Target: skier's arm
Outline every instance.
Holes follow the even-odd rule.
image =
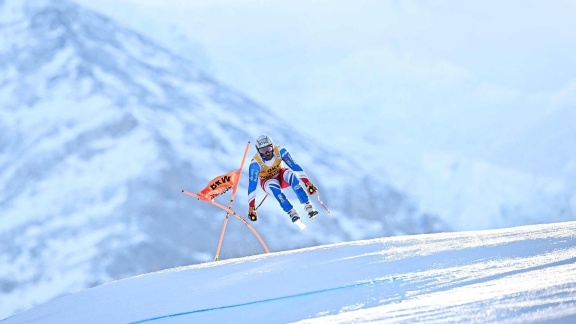
[[[254,160],[252,160],[250,165],[249,168],[249,174],[248,195],[249,209],[252,210],[255,208],[256,190],[258,182],[258,175],[260,171],[260,167],[258,163]]]
[[[281,158],[289,168],[293,170],[296,175],[305,185],[309,194],[311,195],[317,193],[317,188],[309,181],[308,177],[301,166],[295,162],[289,153],[285,148],[280,148],[280,154]]]
[[[296,174],[298,178],[307,178],[306,174],[300,165],[295,162],[288,151],[284,148],[280,148],[279,153],[280,151],[280,156],[284,163]]]

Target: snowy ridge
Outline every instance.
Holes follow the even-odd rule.
[[[576,213],[576,192],[573,187],[573,175],[556,176],[530,173],[517,168],[506,167],[485,160],[473,158],[454,152],[431,151],[411,161],[424,171],[415,176],[407,183],[399,184],[399,188],[410,189],[412,194],[417,197],[420,205],[423,209],[437,212],[450,222],[454,229],[465,230],[500,228],[545,222],[556,222],[574,220]]]
[[[576,284],[573,279],[576,275],[576,221],[496,230],[419,235],[384,238],[328,245],[181,267],[121,280],[65,296],[7,319],[2,323],[56,323],[71,322],[94,323],[110,322],[135,323],[207,323],[211,322],[234,323],[240,318],[248,322],[266,322],[341,323],[374,321],[397,322],[491,322],[522,323],[555,321],[561,323],[570,323],[576,319]]]

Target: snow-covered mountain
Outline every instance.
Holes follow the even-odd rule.
[[[399,156],[388,155],[380,157],[381,160],[387,159],[386,169],[391,183],[402,190],[410,192],[421,208],[439,215],[456,230],[472,230],[498,228],[550,222],[567,221],[576,219],[576,163],[569,162],[573,145],[568,143],[576,136],[564,136],[563,132],[567,133],[576,128],[561,126],[574,121],[568,118],[565,122],[542,128],[541,124],[527,130],[515,141],[494,148],[494,158],[483,158],[456,151],[431,150],[424,152],[418,152],[406,150]],[[567,116],[574,115],[571,108],[562,112]],[[393,146],[389,152],[396,152]],[[558,167],[546,167],[554,164]]]
[[[366,323],[574,323],[576,319],[576,221],[484,231],[445,233],[382,238],[328,245],[176,268],[125,279],[62,297],[7,319],[4,324],[37,323],[219,323]]]
[[[113,280],[167,268],[207,261],[213,258],[224,216],[222,211],[181,194],[182,188],[198,192],[211,178],[238,168],[246,143],[262,133],[269,134],[279,144],[287,147],[319,187],[324,201],[334,212],[329,216],[317,205],[322,214],[306,232],[299,231],[273,201],[265,201],[255,226],[272,251],[392,235],[433,232],[449,229],[436,216],[421,211],[409,196],[387,184],[377,171],[355,163],[353,159],[315,142],[310,135],[296,132],[286,120],[206,75],[191,61],[173,54],[142,36],[102,16],[64,0],[0,0],[0,184],[0,318],[60,295]],[[220,259],[262,253],[262,247],[241,222],[230,219]],[[246,177],[245,173],[233,208],[242,214],[246,212]]]
[[[123,0],[105,1],[75,0],[113,17],[177,50],[187,41],[170,42],[177,34],[160,26],[167,25],[183,31],[209,53],[214,73],[279,112],[285,109],[302,114],[314,125],[315,138],[330,145],[336,141],[344,153],[356,155],[389,175],[389,183],[413,195],[421,208],[439,215],[455,229],[482,229],[576,219],[576,152],[573,143],[576,136],[576,80],[572,71],[576,70],[576,34],[569,33],[576,7],[563,0],[552,4],[540,2],[482,2],[445,1],[441,3],[370,1],[361,7],[349,1],[310,4],[305,1],[235,1],[186,2]],[[159,23],[151,29],[150,20]]]

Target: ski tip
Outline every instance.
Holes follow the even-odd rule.
[[[295,224],[300,228],[298,229],[303,230],[307,228],[307,226],[300,220],[297,221],[293,223]]]

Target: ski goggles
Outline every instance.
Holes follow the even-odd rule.
[[[258,149],[259,153],[263,154],[267,153],[272,152],[273,148],[273,146],[271,145],[264,147]]]

